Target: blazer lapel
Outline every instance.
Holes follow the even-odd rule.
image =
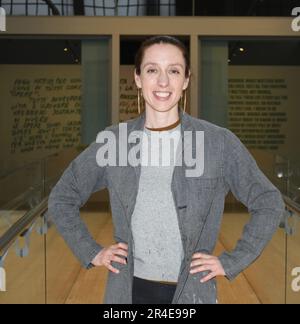
[[[127,129],[127,150],[128,154],[132,154],[134,156],[140,161],[141,155],[141,139],[138,132],[142,132],[144,128],[145,118],[145,111],[135,120],[131,123],[127,123],[128,128]],[[138,192],[140,176],[141,174],[141,165],[140,163],[136,166],[132,166],[128,164],[126,171],[130,173],[129,178],[133,180],[131,184],[132,188],[132,191],[130,196],[130,200],[128,204],[128,208],[127,213],[128,223],[131,224],[131,219],[134,209]],[[130,138],[130,143],[128,142]]]

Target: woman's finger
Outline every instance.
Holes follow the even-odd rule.
[[[218,275],[214,272],[211,272],[199,281],[202,283],[204,283],[212,279]]]
[[[123,256],[127,257],[128,256],[128,252],[122,249],[115,249],[117,250],[113,250],[113,254],[116,255]]]
[[[213,259],[193,259],[195,260],[191,262],[190,266],[193,267],[199,265],[212,265],[216,264],[216,261]]]
[[[211,269],[212,271],[211,266],[207,265],[203,266],[196,267],[191,269],[190,272],[192,274],[205,271],[211,271]]]
[[[109,264],[106,266],[111,272],[118,274],[120,271],[112,266],[113,265]]]
[[[209,259],[213,257],[213,256],[207,254],[199,253],[195,253],[192,257],[192,259],[198,258]]]
[[[126,260],[123,258],[119,257],[115,255],[111,258],[111,261],[116,262],[123,264],[126,264]]]
[[[118,243],[111,246],[111,248],[113,248],[115,250],[120,249],[124,249],[122,250],[128,251],[128,245],[124,243]]]
[[[124,243],[120,243],[116,244],[117,248],[121,248],[127,251],[128,249],[128,244]]]

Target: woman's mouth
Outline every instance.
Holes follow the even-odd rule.
[[[171,92],[167,92],[163,91],[165,92],[159,91],[161,92],[157,91],[152,93],[154,94],[154,95],[157,100],[161,101],[165,101],[169,100],[170,96],[171,98],[172,93]]]

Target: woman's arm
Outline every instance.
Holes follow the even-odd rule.
[[[100,251],[103,247],[95,242],[81,218],[79,210],[86,202],[92,193],[100,190],[106,187],[106,172],[105,167],[99,167],[96,161],[96,153],[101,144],[93,143],[76,158],[70,164],[64,172],[62,176],[51,192],[48,203],[48,213],[50,218],[55,224],[59,232],[75,255],[80,261],[84,267],[89,268],[93,259]]]
[[[225,271],[227,277],[231,280],[247,267],[258,257],[277,229],[281,219],[284,208],[284,205],[281,194],[277,188],[268,180],[258,167],[255,161],[246,148],[234,134],[228,130],[225,130],[224,147],[224,159],[223,170],[226,183],[236,198],[246,206],[251,216],[249,223],[245,225],[242,237],[237,243],[235,249],[231,252],[225,252],[219,258]]]

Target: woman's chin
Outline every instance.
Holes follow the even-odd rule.
[[[164,105],[155,105],[157,106],[152,105],[148,107],[148,109],[149,109],[159,112],[168,112],[172,110],[173,109],[177,109],[178,107],[178,105],[171,105],[173,106],[168,105],[162,106]],[[147,107],[146,109],[147,110]]]

